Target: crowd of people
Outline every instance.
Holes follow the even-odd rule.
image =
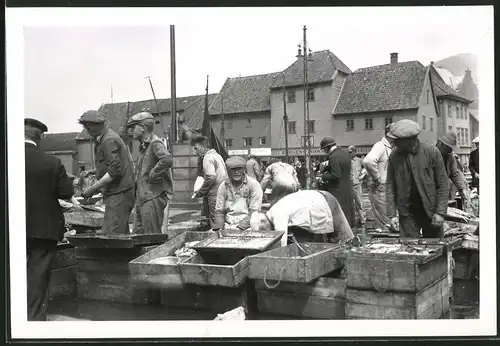
[[[364,159],[358,158],[355,145],[343,150],[332,137],[323,138],[320,145],[327,159],[323,162],[315,162],[311,189],[306,189],[307,171],[303,162],[286,163],[279,157],[272,157],[265,168],[251,155],[247,157],[233,156],[224,161],[217,151],[211,148],[207,137],[192,134],[187,139],[202,163],[202,184],[193,192],[192,199],[203,198],[204,210],[212,230],[226,229],[243,230],[274,230],[285,231],[280,243],[285,246],[291,237],[297,241],[344,242],[355,238],[352,230],[356,225],[356,213],[361,224],[367,221],[362,202],[362,182],[367,179],[370,204],[378,228],[386,227],[399,232],[401,237],[443,238],[443,224],[449,201],[451,181],[467,206],[469,199],[469,188],[463,172],[459,168],[453,150],[456,145],[456,134],[446,133],[433,145],[421,142],[418,137],[421,130],[416,122],[405,119],[387,126],[384,137],[374,145]],[[95,181],[81,192],[82,198],[88,198],[99,192],[103,195],[105,209],[102,233],[130,234],[129,221],[133,208],[136,215],[134,233],[166,233],[169,217],[169,207],[173,196],[172,157],[165,142],[153,133],[154,119],[150,113],[140,112],[127,121],[128,134],[139,143],[139,159],[135,164],[128,148],[120,136],[107,126],[105,116],[98,111],[87,111],[78,120],[95,141]],[[57,242],[64,238],[64,218],[58,199],[69,200],[77,206],[73,185],[60,160],[43,152],[39,145],[47,126],[33,119],[25,119],[26,183],[26,223],[28,283],[28,320],[45,320],[51,264],[56,250]],[[471,153],[470,166],[474,184],[478,189],[479,175],[478,148]],[[263,204],[266,200],[269,191],[269,208],[264,212]]]

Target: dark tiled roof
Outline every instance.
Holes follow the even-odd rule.
[[[388,64],[358,69],[354,73],[347,75],[341,94],[333,114],[346,114],[408,109],[413,109],[418,107],[420,97],[426,73],[426,69],[419,61],[412,61],[393,64]]]
[[[308,84],[318,83],[327,82],[331,81],[336,69],[347,74],[352,72],[338,57],[328,50],[313,52],[312,57],[312,61],[309,61],[307,70],[308,74]],[[303,62],[302,58],[298,58],[293,64],[283,71],[285,75],[285,86],[296,86],[303,85]],[[281,75],[272,86],[272,88],[283,88],[283,81]]]
[[[127,106],[127,102],[107,104],[103,104],[99,109],[107,118],[109,127],[115,131],[119,132],[128,114],[130,117],[139,112],[147,111],[153,114],[158,114],[156,104],[154,99],[141,101],[131,102]],[[204,95],[194,95],[196,96],[181,97],[177,98],[177,110],[185,117],[186,121],[190,120],[197,110],[200,102],[204,101]],[[171,103],[170,99],[158,99],[158,108],[160,113],[170,113],[171,108]],[[78,139],[88,139],[90,138],[86,130],[82,130],[82,132],[78,135]],[[217,95],[212,93],[211,97],[215,97]]]
[[[202,125],[205,108],[205,95],[200,95],[192,105],[189,109],[189,115],[186,110],[181,114],[185,114],[186,124],[192,129],[201,129]],[[212,105],[217,98],[219,94],[208,94],[208,104],[210,110],[210,105]]]
[[[436,97],[450,97],[468,103],[473,102],[470,100],[446,84],[441,77],[434,67],[431,66],[430,71],[434,90]]]
[[[43,151],[47,152],[66,151],[76,151],[77,146],[76,139],[79,133],[77,132],[73,132],[69,133],[58,133],[48,134],[42,139],[40,143],[40,147]]]
[[[222,114],[222,105],[224,114],[232,114],[254,112],[265,111],[270,110],[270,89],[276,78],[282,74],[278,72],[276,73],[230,78],[227,79],[213,104],[209,107],[210,114]],[[223,105],[221,103],[222,98]]]

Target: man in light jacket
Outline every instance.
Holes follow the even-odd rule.
[[[204,181],[200,189],[193,194],[192,198],[203,198],[205,203],[208,207],[208,216],[211,228],[214,228],[215,220],[215,208],[217,199],[217,195],[220,184],[228,178],[228,176],[225,164],[221,156],[217,152],[217,151],[209,147],[209,139],[204,136],[197,136],[191,139],[191,144],[196,154],[202,158],[202,168]]]
[[[265,191],[270,185],[271,189],[271,206],[284,196],[299,190],[300,186],[295,168],[290,164],[282,162],[281,158],[276,157],[276,158],[271,159],[271,164],[266,168],[264,176],[261,183],[262,190]]]
[[[354,205],[356,212],[360,219],[360,223],[363,225],[366,219],[365,214],[363,210],[362,195],[362,186],[361,182],[364,176],[366,171],[363,167],[363,160],[356,156],[357,150],[356,146],[352,145],[349,146],[347,151],[351,158],[351,180],[353,189]]]
[[[385,129],[385,136],[378,142],[374,144],[371,150],[362,161],[370,179],[369,186],[369,198],[375,219],[375,228],[383,229],[385,225],[389,223],[389,217],[387,216],[386,199],[386,186],[385,188],[387,173],[388,161],[392,150],[392,146],[394,139],[390,137],[390,129],[393,124],[388,124]]]
[[[173,159],[162,140],[153,133],[154,123],[154,118],[149,112],[142,112],[132,116],[126,125],[132,129],[133,138],[140,142],[139,151],[140,155],[136,169],[136,176],[135,180],[136,192],[136,216],[135,233],[142,234],[161,234],[164,217],[164,212],[173,196],[173,185],[171,173],[171,168],[173,163]]]

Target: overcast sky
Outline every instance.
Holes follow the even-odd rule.
[[[81,126],[75,121],[85,110],[98,108],[102,103],[111,103],[111,84],[114,102],[138,101],[153,98],[146,76],[151,76],[157,98],[170,98],[170,59],[169,24],[176,23],[177,96],[201,95],[205,92],[206,74],[210,75],[209,93],[217,93],[227,77],[233,77],[281,71],[294,62],[298,44],[302,42],[302,25],[307,25],[308,44],[313,51],[329,49],[335,54],[352,70],[363,67],[388,63],[390,52],[398,52],[400,61],[417,60],[425,65],[458,53],[480,54],[479,39],[486,31],[484,14],[489,12],[483,7],[455,7],[399,8],[231,9],[184,12],[182,19],[162,20],[163,25],[143,25],[159,21],[146,21],[141,12],[136,14],[133,26],[99,26],[99,19],[93,22],[80,18],[77,27],[60,26],[56,18],[45,26],[26,25],[24,30],[25,66],[25,117],[37,118],[45,122],[52,133],[60,132],[81,131]]]

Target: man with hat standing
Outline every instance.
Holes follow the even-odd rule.
[[[386,184],[388,160],[391,153],[394,140],[390,135],[390,130],[393,125],[393,123],[386,126],[385,131],[385,135],[381,140],[374,144],[371,150],[364,159],[364,164],[367,172],[370,178],[369,189],[369,198],[371,205],[371,209],[374,215],[375,219],[376,228],[382,229],[389,223],[389,219],[387,215],[385,183]]]
[[[82,192],[82,197],[88,198],[102,190],[105,207],[105,211],[102,232],[107,233],[114,233],[129,234],[129,217],[134,205],[134,179],[132,161],[130,153],[126,145],[117,133],[106,126],[106,118],[100,111],[91,110],[86,112],[80,117],[79,122],[87,131],[94,141],[94,155],[96,176],[97,182]]]
[[[245,173],[246,169],[246,162],[244,158],[237,156],[226,159],[226,162],[229,178],[219,185],[215,209],[215,222],[212,229],[234,229],[245,230],[250,227],[250,218],[253,214],[261,211],[263,192],[258,181]]]
[[[458,167],[458,164],[452,150],[456,145],[456,134],[452,132],[448,132],[437,140],[436,146],[441,153],[448,177],[451,181],[449,190],[450,194],[449,199],[454,201],[455,197],[456,191],[457,189],[462,199],[464,210],[470,205],[469,201],[468,186],[467,181],[464,175]]]
[[[479,136],[473,140],[474,145],[475,143],[476,149],[472,151],[471,152],[469,158],[469,167],[472,177],[472,185],[477,188],[478,193],[479,195]]]
[[[353,189],[353,201],[356,212],[360,219],[361,224],[364,225],[366,219],[365,214],[363,210],[362,197],[362,186],[361,182],[364,176],[366,171],[363,167],[363,160],[356,156],[357,150],[356,145],[352,145],[348,147],[347,151],[351,158],[351,181]]]
[[[323,174],[322,178],[325,183],[328,192],[329,192],[337,199],[350,226],[350,227],[354,227],[355,221],[353,203],[353,194],[352,185],[350,177],[351,173],[351,159],[347,152],[337,146],[335,140],[326,136],[320,143],[321,148],[328,156],[329,162],[325,172]]]
[[[136,186],[136,216],[135,233],[142,234],[161,234],[165,208],[169,208],[169,202],[173,196],[173,186],[171,172],[171,168],[173,163],[173,159],[161,139],[153,133],[154,125],[154,117],[149,112],[141,112],[131,117],[126,125],[130,128],[134,139],[140,142],[139,151],[140,154],[136,169],[135,188]]]
[[[419,238],[421,229],[424,238],[442,238],[444,217],[447,211],[448,203],[448,179],[441,153],[435,146],[419,142],[418,135],[421,130],[417,123],[408,119],[403,119],[394,124],[390,131],[390,136],[395,138],[394,148],[389,159],[386,186],[387,211],[391,226],[398,229],[398,218],[395,211],[399,211],[400,238]]]
[[[27,297],[28,321],[46,321],[46,314],[49,298],[49,288],[51,276],[52,263],[56,250],[58,241],[62,241],[65,231],[65,219],[58,199],[66,200],[73,197],[74,190],[72,180],[67,176],[66,171],[59,158],[46,154],[39,148],[43,133],[47,131],[47,126],[39,121],[27,118],[24,122],[25,134],[25,163],[26,205],[26,248],[27,270]]]

